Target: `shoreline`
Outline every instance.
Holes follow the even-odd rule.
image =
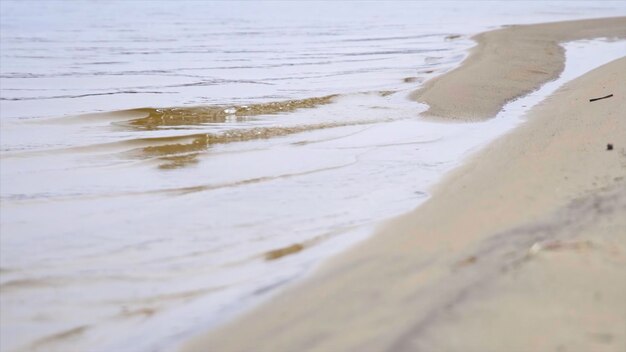
[[[508,343],[512,335],[522,341],[534,335],[530,331],[503,328],[508,321],[496,312],[511,308],[505,305],[507,294],[499,293],[487,309],[479,297],[468,298],[488,286],[517,287],[509,275],[500,273],[500,269],[525,263],[538,264],[526,255],[573,248],[572,266],[564,269],[553,263],[547,268],[564,270],[585,269],[576,253],[606,246],[623,259],[624,241],[617,241],[610,230],[620,227],[618,211],[624,207],[624,192],[614,189],[624,183],[624,157],[617,146],[613,153],[588,147],[609,136],[616,141],[626,139],[619,127],[618,110],[624,106],[623,92],[603,102],[589,103],[581,94],[601,96],[607,82],[612,82],[613,91],[624,90],[617,82],[616,73],[624,72],[625,62],[623,58],[595,70],[569,83],[532,111],[528,122],[487,147],[469,162],[439,184],[431,199],[416,210],[391,222],[371,238],[333,259],[306,281],[289,289],[235,322],[195,339],[185,347],[184,351],[200,351],[207,346],[221,350],[304,350],[411,350],[415,348],[454,348],[446,343],[442,331],[465,337],[452,341],[460,346],[487,348],[486,342]],[[602,233],[604,242],[550,242],[565,222],[567,227],[578,203],[593,208],[597,201],[609,208],[573,228],[590,228]],[[493,329],[500,328],[499,339],[484,340],[486,335],[461,333],[477,323],[474,318],[486,315],[472,314],[450,320],[451,309],[482,309],[492,312]],[[481,258],[491,242],[507,233],[536,233],[536,226],[556,229],[539,239],[530,235],[518,235],[526,241],[501,247],[514,252],[513,261],[502,259],[507,251]],[[433,81],[453,80],[460,74],[466,78],[463,84],[486,84],[470,72],[456,69]],[[502,104],[511,99],[497,91],[486,99],[492,102],[476,109],[482,118],[496,104]],[[611,332],[597,332],[594,342],[601,340],[614,347],[624,341],[624,336]],[[611,273],[596,279],[597,287],[610,291],[611,285],[601,279],[618,277],[623,272],[610,266],[601,271]],[[586,161],[605,174],[600,177],[590,172],[577,173],[575,168]],[[602,133],[595,133],[597,121],[588,122],[588,114],[605,116]],[[555,316],[560,319],[568,307],[556,301]],[[535,334],[556,321],[544,318],[545,325],[537,324]],[[624,288],[618,285],[612,297],[623,298]],[[543,343],[532,347],[546,347],[557,339],[543,338]],[[624,327],[624,320],[618,316],[610,322]],[[434,97],[444,98],[441,82]],[[612,226],[598,229],[596,219]],[[528,297],[522,296],[517,305],[522,307]],[[566,189],[552,195],[553,189],[562,186]],[[611,307],[620,308],[618,301],[611,301]],[[525,308],[540,315],[533,305]],[[599,36],[622,36],[611,32]],[[581,135],[585,138],[582,146],[577,142]],[[602,261],[604,255],[593,252]],[[541,77],[532,89],[543,82]],[[598,278],[596,273],[586,279]],[[599,192],[603,186],[610,189]]]
[[[543,84],[555,79],[564,70],[564,52],[559,43],[570,41],[603,37],[626,38],[626,16],[601,19],[580,20],[528,25],[515,25],[477,34],[473,38],[477,43],[463,63],[455,70],[426,82],[422,88],[412,93],[410,98],[430,106],[423,115],[439,120],[455,120],[478,121],[493,118],[506,103],[531,92]]]

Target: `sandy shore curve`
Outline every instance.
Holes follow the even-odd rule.
[[[527,122],[505,137],[499,139],[445,179],[435,190],[431,199],[417,209],[386,224],[376,235],[333,259],[312,276],[231,323],[187,342],[182,351],[587,351],[622,351],[626,349],[626,203],[626,57],[598,68],[570,82],[529,113]],[[593,37],[626,37],[626,18],[606,19],[508,27],[476,36],[479,44],[461,67],[426,84],[415,98],[432,106],[429,114],[444,118],[478,120],[494,116],[507,101],[533,90],[562,72],[564,56],[558,42]],[[593,102],[588,99],[609,94],[613,97]]]
[[[517,25],[482,33],[472,37],[478,44],[472,49],[468,58],[455,70],[426,82],[422,88],[411,95],[413,99],[429,105],[429,109],[425,114],[437,119],[476,121],[494,117],[507,102],[529,93],[541,85],[558,77],[564,67],[564,52],[559,43],[570,41],[603,37],[616,38],[626,38],[626,16],[606,19],[593,19],[529,25]]]

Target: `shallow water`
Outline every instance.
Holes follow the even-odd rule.
[[[518,123],[524,110],[550,92],[540,91],[506,108],[506,113],[489,122],[469,125],[428,123],[417,117],[424,107],[405,98],[421,81],[457,65],[471,45],[469,35],[495,25],[615,14],[616,2],[583,8],[581,3],[515,3],[508,6],[416,3],[379,7],[372,5],[293,4],[157,3],[147,9],[133,2],[45,2],[35,9],[27,3],[2,3],[2,129],[0,285],[2,308],[2,350],[129,350],[164,350],[195,332],[224,321],[312,269],[321,260],[370,234],[377,222],[413,208],[428,197],[428,188],[475,150]],[[566,73],[552,87],[616,56],[623,55],[623,43],[596,42],[570,44]],[[461,13],[448,10],[462,6]],[[521,19],[520,7],[528,13]]]

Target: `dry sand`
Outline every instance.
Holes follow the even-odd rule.
[[[620,59],[594,70],[565,85],[528,114],[528,122],[491,145],[439,185],[430,200],[412,212],[388,223],[375,236],[330,261],[309,279],[282,292],[271,301],[227,325],[187,343],[183,351],[527,351],[626,351],[626,140],[626,59]],[[554,62],[554,39],[528,50],[480,50],[486,47],[506,48],[516,41],[510,28],[478,36],[481,43],[466,64],[429,85],[440,93],[428,94],[428,102],[442,101],[455,92],[453,88],[443,89],[443,82],[454,81],[465,87],[478,87],[490,94],[471,103],[472,118],[490,116],[507,100],[537,86],[560,71],[562,55]],[[593,29],[577,28],[579,33],[593,32],[593,36],[622,35],[626,24],[622,18],[617,30],[614,20],[577,22]],[[480,62],[504,54],[510,55],[511,69],[498,70],[484,78]],[[573,31],[570,23],[541,25],[518,32],[542,33],[541,38]],[[540,70],[546,61],[556,68],[537,79],[527,68]],[[510,83],[510,74],[533,76],[524,84]],[[519,67],[514,63],[530,53],[532,65]],[[440,116],[466,111],[461,104]],[[609,94],[614,97],[593,102],[588,99]],[[613,150],[607,150],[607,143],[613,143]]]

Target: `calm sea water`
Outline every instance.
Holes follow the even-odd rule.
[[[434,66],[455,56],[451,51],[469,46],[468,40],[444,41],[445,35],[473,33],[504,24],[525,23],[618,15],[624,3],[604,1],[598,2],[528,1],[500,3],[486,2],[362,2],[110,1],[2,1],[1,43],[2,118],[51,116],[149,106],[154,107],[265,101],[396,87],[399,79],[418,74],[420,68]]]
[[[459,65],[472,45],[470,35],[506,24],[611,16],[626,13],[624,2],[261,2],[145,1],[1,1],[0,6],[0,124],[0,182],[0,300],[2,307],[1,350],[84,351],[148,351],[169,349],[193,333],[216,325],[272,294],[280,286],[302,276],[321,261],[371,233],[377,222],[415,207],[428,196],[428,188],[471,152],[518,122],[502,118],[483,124],[464,125],[425,123],[417,116],[425,107],[406,98],[423,81]],[[618,55],[624,45],[605,43],[595,51]]]

